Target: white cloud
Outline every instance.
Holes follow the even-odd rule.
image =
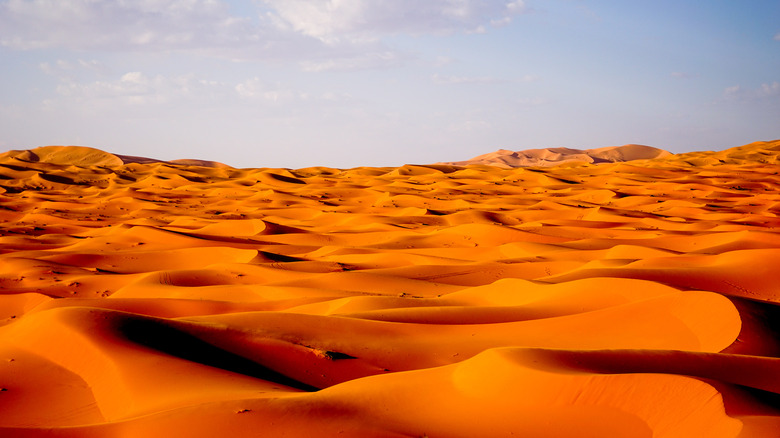
[[[430,0],[423,2],[411,0],[380,1],[372,0],[263,0],[257,4],[259,23],[255,23],[249,18],[231,15],[227,2],[220,0],[8,0],[0,4],[0,45],[16,49],[33,49],[59,47],[78,49],[102,48],[171,50],[247,46],[257,49],[295,40],[295,33],[334,44],[342,39],[365,43],[375,41],[385,35],[404,34],[435,34],[481,30],[488,23],[503,25],[515,15],[524,11],[523,1],[489,0]]]
[[[116,0],[116,3],[127,8],[133,8],[145,13],[153,13],[174,14],[183,12],[188,13],[194,13],[207,14],[220,11],[223,7],[219,1],[213,0]]]
[[[525,8],[523,1],[481,0],[429,0],[422,2],[410,0],[378,1],[374,0],[263,0],[273,10],[268,13],[278,25],[330,43],[337,42],[344,38],[351,39],[359,38],[370,39],[396,34],[443,34],[455,32],[484,31],[484,25],[492,21],[500,25],[506,24],[512,16],[524,12]]]
[[[507,25],[511,23],[511,17],[507,16],[505,16],[499,19],[494,19],[490,20],[490,24],[494,27],[502,27]]]
[[[62,79],[70,78],[72,74],[85,71],[88,72],[101,74],[106,72],[106,68],[102,62],[93,59],[89,60],[79,59],[75,62],[61,59],[59,59],[53,63],[45,62],[39,64],[40,69],[45,73]]]
[[[747,100],[758,100],[769,99],[780,96],[780,82],[776,81],[769,83],[762,83],[759,87],[752,89],[746,89],[738,85],[724,88],[724,97],[728,99]]]
[[[237,83],[229,83],[199,78],[193,74],[175,76],[153,75],[138,71],[131,71],[111,80],[81,81],[63,77],[56,89],[56,96],[45,101],[43,106],[49,109],[74,107],[89,108],[99,111],[106,109],[167,107],[174,108],[188,108],[193,107],[212,108],[223,108],[230,107],[242,101],[255,107],[279,108],[278,105],[304,102],[334,103],[351,99],[348,94],[324,91],[314,94],[277,82],[270,82],[258,77],[253,77]]]
[[[388,45],[387,37],[395,35],[438,35],[485,32],[487,27],[504,25],[526,8],[522,1],[492,0],[429,0],[422,2],[406,0],[255,0],[252,4],[257,15],[252,17],[234,15],[225,0],[0,0],[0,46],[18,50],[62,48],[81,51],[98,50],[112,52],[186,52],[232,60],[278,61],[296,64],[307,71],[379,69],[398,66],[410,57]]]
[[[59,85],[57,91],[59,95],[81,101],[109,100],[122,102],[128,104],[138,104],[163,103],[170,100],[173,91],[172,82],[161,76],[150,77],[140,72],[128,72],[117,81],[101,81],[85,84],[74,82],[66,82]]]
[[[106,68],[103,63],[97,60],[87,60],[79,59],[78,62],[79,66],[83,69],[101,73],[105,72]]]
[[[780,82],[775,81],[770,84],[762,84],[760,90],[760,94],[765,97],[776,96],[780,95]]]
[[[778,32],[778,33],[774,35],[773,39],[777,41],[780,41],[780,32]]]
[[[227,7],[223,2],[212,0],[118,0],[111,1],[95,0],[8,0],[0,5],[0,45],[21,50],[61,47],[76,49],[143,49],[165,50],[221,47],[243,40],[247,41],[257,36],[257,29],[252,29],[249,20],[229,16]]]
[[[279,103],[296,100],[304,100],[308,99],[308,94],[301,92],[296,92],[292,90],[283,88],[280,84],[269,84],[258,77],[254,77],[239,84],[234,87],[235,91],[240,97],[248,99],[263,100],[269,102]]]
[[[738,85],[734,86],[728,87],[724,90],[724,95],[727,97],[735,96],[739,95],[742,91],[742,87]]]
[[[314,94],[306,91],[296,90],[284,84],[278,83],[271,83],[258,77],[254,77],[237,84],[234,88],[235,95],[244,100],[255,103],[261,103],[277,105],[281,104],[307,102],[310,104],[323,104],[327,105],[341,102],[352,101],[352,96],[347,93],[329,91],[325,91]]]
[[[81,82],[67,77],[62,78],[56,89],[57,97],[46,100],[45,106],[52,108],[59,106],[65,107],[74,104],[99,110],[107,108],[119,108],[129,106],[155,106],[188,102],[211,102],[221,100],[230,95],[229,84],[197,78],[192,74],[169,77],[162,75],[150,75],[137,71],[124,73],[118,79]]]

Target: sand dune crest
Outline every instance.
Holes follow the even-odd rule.
[[[519,151],[512,151],[503,149],[490,153],[481,155],[465,161],[449,162],[441,164],[462,166],[471,165],[487,165],[512,168],[534,166],[545,167],[558,165],[566,163],[594,163],[617,162],[660,158],[672,155],[670,152],[644,145],[629,144],[627,145],[583,150],[560,147],[556,148],[534,149]]]

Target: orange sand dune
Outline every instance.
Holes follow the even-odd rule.
[[[669,151],[643,145],[630,144],[626,145],[583,150],[560,147],[556,148],[534,149],[519,151],[513,151],[501,149],[497,151],[481,155],[465,161],[449,162],[440,164],[457,166],[476,165],[484,165],[513,168],[518,167],[539,166],[543,167],[554,166],[566,163],[594,163],[617,162],[662,158],[672,155]]]
[[[759,142],[723,151],[673,155],[637,144],[584,151],[557,149],[489,154],[468,167],[446,164],[375,168],[238,169],[202,160],[165,161],[116,155],[91,148],[52,146],[0,154],[0,437],[343,436],[366,437],[688,437],[759,438],[780,436],[780,359],[778,267],[780,263],[780,140]]]
[[[194,159],[181,159],[169,161],[158,160],[151,158],[113,154],[97,149],[81,146],[44,146],[29,150],[13,150],[0,155],[0,160],[7,160],[27,162],[43,162],[53,164],[69,165],[85,167],[90,166],[96,166],[119,167],[125,164],[138,163],[150,164],[155,163],[168,163],[182,165],[189,165],[220,168],[230,168],[225,164],[211,161]]]

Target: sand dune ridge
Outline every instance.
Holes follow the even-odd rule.
[[[667,151],[649,146],[634,144],[629,144],[621,146],[614,146],[584,150],[561,147],[555,148],[534,149],[515,151],[501,149],[497,151],[481,155],[468,160],[442,163],[442,164],[462,166],[471,165],[488,165],[500,167],[527,167],[531,166],[546,167],[567,163],[597,163],[620,162],[668,157],[673,154]]]

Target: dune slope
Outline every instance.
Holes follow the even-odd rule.
[[[635,145],[589,151],[594,165],[514,168],[489,166],[409,165],[396,168],[241,169],[195,160],[172,162],[116,155],[85,147],[46,147],[0,154],[0,437],[250,436],[459,437],[489,436],[560,437],[777,437],[780,433],[780,312],[777,268],[780,264],[780,178],[777,167],[780,141],[759,142],[724,151],[669,156]],[[548,151],[536,158],[549,161],[567,151]]]
[[[485,165],[510,168],[519,167],[545,167],[554,166],[565,163],[596,163],[621,162],[661,158],[671,156],[670,152],[649,146],[633,144],[584,150],[560,147],[556,148],[533,149],[518,151],[513,151],[502,149],[475,157],[469,160],[441,163],[442,164],[462,166],[471,165]]]

